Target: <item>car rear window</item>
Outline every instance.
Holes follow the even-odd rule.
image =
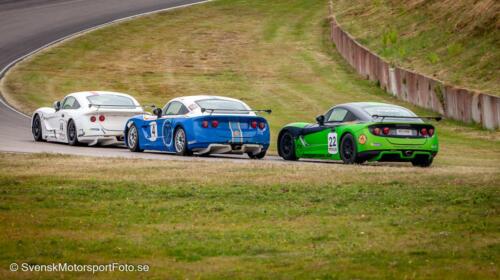
[[[88,99],[90,104],[97,105],[106,106],[127,107],[135,107],[135,105],[134,101],[130,98],[125,96],[109,94],[98,94],[100,95],[96,95],[88,96],[87,99]]]
[[[367,112],[370,116],[376,115],[381,116],[392,116],[397,117],[399,118],[393,118],[387,117],[383,120],[400,121],[422,121],[419,119],[410,118],[418,116],[411,111],[407,109],[401,107],[391,106],[383,106],[377,105],[375,106],[367,106],[363,107],[363,110]],[[400,118],[402,117],[411,117],[407,119],[405,118]]]
[[[246,106],[242,102],[230,100],[218,99],[206,99],[204,100],[200,100],[196,102],[200,107],[209,110],[214,110],[215,113],[247,114],[250,113],[247,111],[240,111],[243,110],[248,110]]]

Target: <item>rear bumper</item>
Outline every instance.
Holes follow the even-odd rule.
[[[93,145],[100,144],[105,145],[124,144],[124,132],[120,130],[115,130],[95,129],[85,130],[81,129],[79,132],[78,137],[79,142],[85,143],[89,145]]]
[[[390,162],[408,162],[418,158],[425,158],[434,157],[437,155],[437,151],[423,150],[402,149],[400,150],[378,150],[366,151],[358,153],[358,157],[365,160],[369,161]]]
[[[248,153],[257,154],[266,148],[262,145],[258,144],[210,144],[205,148],[196,148],[192,151],[197,154],[225,154],[229,153],[238,154]]]

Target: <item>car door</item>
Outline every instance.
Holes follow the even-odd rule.
[[[76,99],[76,98],[72,96],[66,97],[61,105],[61,108],[55,114],[54,121],[57,121],[57,126],[53,127],[56,129],[56,139],[63,142],[67,141],[67,126],[71,111],[79,108],[79,104]]]
[[[59,122],[57,117],[58,115],[58,111],[55,111],[52,113],[43,114],[42,123],[44,126],[49,140],[55,140],[57,139],[57,135],[59,131]],[[54,104],[54,109],[56,109],[55,106]]]
[[[150,142],[151,148],[157,150],[161,150],[172,151],[173,143],[173,125],[176,119],[188,113],[187,108],[180,102],[176,101],[172,101],[167,104],[162,111],[162,117],[155,120],[151,120],[149,124],[149,128],[147,132],[146,131],[146,136]]]
[[[303,136],[303,141],[306,145],[304,150],[304,154],[314,157],[325,158],[329,158],[333,155],[338,154],[338,146],[339,148],[338,138],[335,127],[342,123],[349,113],[348,109],[342,108],[334,108],[325,114],[325,121],[323,125],[318,125],[318,128],[314,131]]]

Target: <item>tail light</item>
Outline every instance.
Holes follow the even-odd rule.
[[[266,125],[264,122],[260,122],[259,124],[259,128],[262,129],[263,129],[267,126]]]
[[[429,136],[433,136],[434,132],[434,129],[432,128],[431,127],[428,131]]]
[[[105,117],[104,115],[100,115],[99,117],[99,121],[102,122],[104,122],[106,118]]]
[[[421,133],[424,137],[425,136],[428,134],[427,128],[423,128],[421,129]]]
[[[255,129],[256,129],[258,125],[257,121],[252,121],[251,123],[251,127]]]
[[[213,120],[211,123],[211,124],[213,128],[217,128],[219,124],[220,123],[216,120]]]
[[[209,124],[209,122],[205,120],[203,121],[202,122],[202,127],[204,128],[208,128]]]
[[[90,119],[91,122],[96,122],[96,120],[97,120],[95,116],[91,116]]]
[[[376,135],[380,135],[381,133],[381,129],[377,127],[376,126],[373,130],[373,134]]]
[[[388,135],[390,131],[390,128],[388,127],[384,127],[383,129],[383,133],[386,135]]]

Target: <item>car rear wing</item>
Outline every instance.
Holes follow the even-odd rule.
[[[206,112],[210,112],[210,114],[214,113],[215,111],[220,112],[264,112],[270,114],[272,113],[272,110],[270,109],[255,110],[235,109],[223,109],[205,108],[201,108],[201,112],[203,113]]]
[[[372,118],[377,119],[381,118],[381,122],[382,121],[386,118],[406,119],[432,119],[437,121],[441,121],[443,117],[439,116],[417,116],[413,117],[409,116],[398,116],[380,115],[372,115]]]

